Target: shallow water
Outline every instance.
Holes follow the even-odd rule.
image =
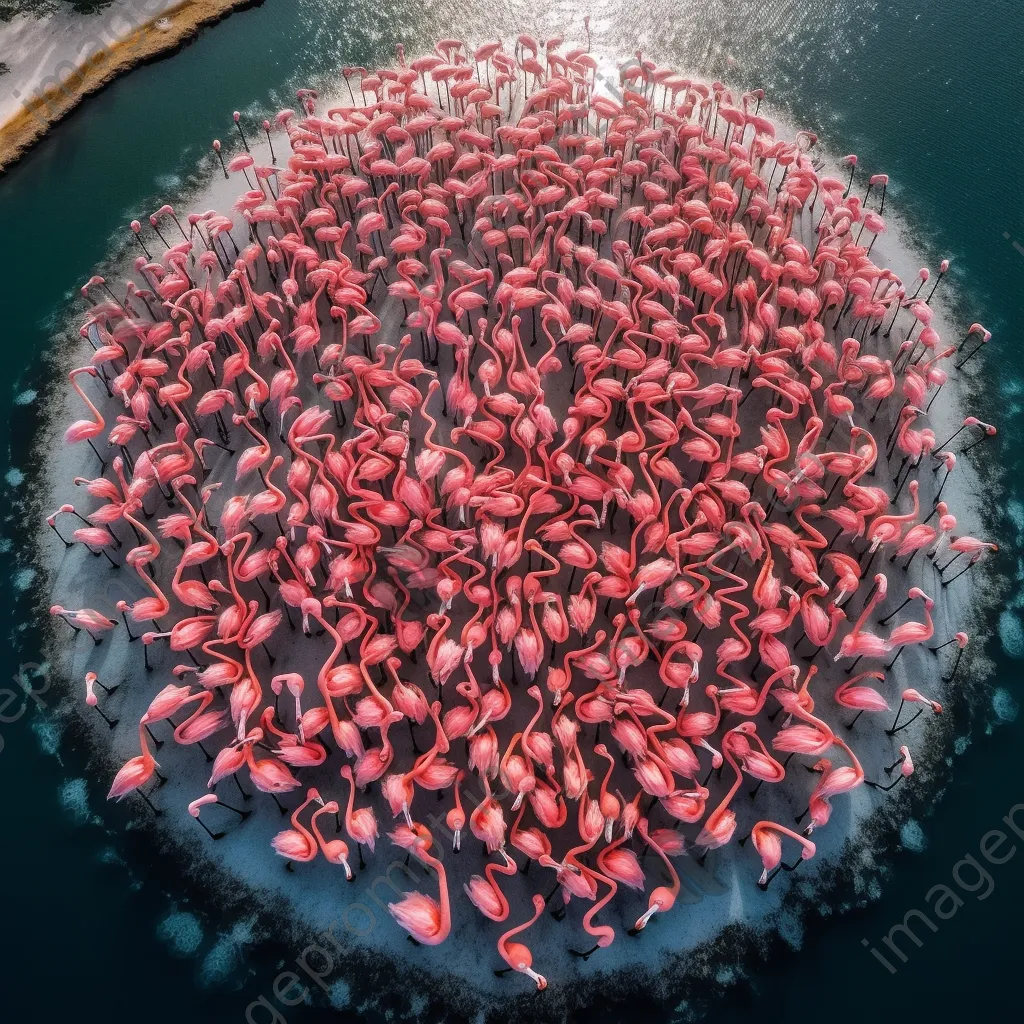
[[[1015,965],[1014,947],[1001,939],[1024,908],[1024,855],[992,868],[992,895],[961,893],[964,905],[934,933],[919,928],[923,942],[893,976],[860,944],[864,936],[874,945],[934,884],[950,884],[953,869],[1024,795],[1014,770],[1021,737],[1017,664],[1024,651],[1018,521],[1022,487],[1020,444],[1024,362],[1017,345],[1024,267],[1024,215],[1016,198],[1024,185],[1024,147],[1020,135],[1024,11],[1016,0],[991,0],[984,20],[967,0],[918,0],[850,5],[828,0],[696,3],[639,6],[605,2],[591,9],[596,49],[625,57],[639,46],[654,59],[743,87],[762,86],[836,152],[857,152],[864,170],[891,174],[891,195],[932,266],[948,255],[967,321],[980,318],[992,331],[976,413],[1001,427],[985,458],[1002,466],[1005,493],[993,496],[1003,571],[1015,581],[986,651],[997,667],[970,716],[965,701],[950,706],[958,742],[950,744],[950,782],[940,802],[914,810],[918,825],[893,852],[889,876],[848,886],[804,922],[787,919],[768,961],[713,973],[707,994],[684,1006],[649,998],[651,1020],[743,1020],[754,1008],[780,1015],[816,1008],[835,1020],[863,1019],[865,998],[850,988],[868,982],[873,1012],[978,1016],[1011,1008],[1007,974]],[[45,599],[19,552],[34,404],[47,372],[41,358],[68,299],[125,232],[125,223],[186,186],[212,137],[231,137],[231,109],[261,116],[289,103],[294,88],[345,63],[387,61],[399,40],[412,52],[439,35],[462,34],[476,41],[525,28],[549,34],[561,23],[579,35],[576,4],[553,3],[539,25],[526,4],[396,4],[268,0],[262,7],[234,16],[170,59],[136,71],[87,103],[0,182],[2,340],[0,350],[4,492],[8,506],[1,547],[6,679],[42,658],[28,618],[32,603]],[[62,726],[62,685],[27,667],[21,675],[38,695],[15,721],[21,701],[5,707],[0,720],[0,774],[7,810],[2,851],[5,962],[21,965],[2,1002],[13,1019],[56,1019],[64,1013],[118,1021],[139,1010],[150,1020],[245,1020],[246,1006],[265,993],[299,950],[267,945],[244,907],[205,914],[201,893],[185,885],[139,834],[123,831],[130,814],[104,804],[104,774],[89,767],[72,727]],[[295,1006],[287,1020],[378,1019],[380,1012],[340,985],[329,996],[343,1013]],[[39,255],[43,238],[51,241],[44,275]],[[623,1019],[624,1008],[610,1006],[607,1020]],[[408,991],[397,1014],[416,1008]],[[751,984],[728,987],[744,973]]]

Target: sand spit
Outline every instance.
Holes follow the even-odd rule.
[[[0,103],[0,171],[8,167],[90,94],[95,93],[137,65],[164,57],[195,37],[201,28],[217,21],[238,9],[256,5],[263,0],[117,0],[110,6],[90,16],[59,13],[42,20],[20,15],[0,28],[0,51],[11,70],[0,82],[3,87]]]

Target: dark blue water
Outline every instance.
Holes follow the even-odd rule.
[[[1020,695],[1019,543],[1024,359],[1018,344],[1024,276],[1024,99],[1024,6],[1016,0],[927,0],[842,4],[830,0],[682,3],[604,4],[591,10],[603,53],[629,55],[639,44],[658,60],[745,87],[762,86],[837,152],[857,152],[863,168],[892,175],[891,193],[931,266],[947,255],[967,320],[980,319],[995,333],[978,379],[977,415],[998,422],[1002,433],[985,455],[1002,483],[987,496],[1002,550],[998,567],[1013,583],[984,649],[996,668],[983,684],[962,674],[963,697],[950,703],[949,783],[940,799],[922,801],[913,810],[920,827],[887,860],[886,876],[849,881],[764,954],[729,954],[737,969],[691,990],[607,1004],[603,1018],[624,1021],[642,1009],[654,1020],[747,1020],[753,1011],[777,1019],[811,1013],[836,1021],[863,1021],[867,1014],[946,1021],[1012,1013],[1016,1010],[1017,926],[1024,908],[1024,839],[1011,859],[996,867],[978,853],[983,838],[1002,818],[1024,795],[1018,757],[1024,728],[1010,706]],[[537,27],[529,5],[484,3],[360,3],[271,0],[231,18],[170,59],[137,70],[85,104],[0,181],[0,396],[5,508],[0,611],[5,625],[0,678],[0,776],[4,813],[0,859],[0,948],[8,971],[0,1002],[5,1020],[240,1021],[299,950],[273,942],[273,926],[245,905],[219,906],[198,880],[180,876],[141,833],[126,830],[131,814],[105,804],[106,773],[90,766],[83,746],[60,712],[71,699],[60,680],[31,679],[39,700],[7,702],[20,666],[42,661],[31,612],[47,599],[24,548],[36,413],[30,393],[46,386],[46,352],[59,343],[68,298],[123,237],[126,223],[185,187],[214,136],[231,136],[230,110],[265,113],[289,102],[292,88],[343,64],[386,60],[399,40],[412,51],[433,37],[459,32],[475,40]],[[874,945],[942,883],[963,901],[933,932],[918,922],[919,947],[901,938],[908,960],[892,975],[860,942]],[[377,1019],[356,988],[346,1015],[299,1005],[286,1011],[287,1021]],[[987,867],[991,880],[976,883],[970,867],[953,868],[968,854]],[[551,33],[562,14],[554,12],[538,28]],[[441,1020],[443,1007],[427,1006],[425,1017]]]

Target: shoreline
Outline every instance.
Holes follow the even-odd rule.
[[[214,24],[236,11],[261,5],[264,0],[183,0],[145,22],[125,37],[95,51],[57,84],[34,90],[32,100],[23,102],[15,115],[0,124],[0,177],[4,174],[58,123],[79,106],[86,97],[95,94],[132,69],[170,55],[196,37],[202,28]]]

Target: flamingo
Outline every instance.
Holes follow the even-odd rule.
[[[447,879],[443,863],[428,853],[433,841],[427,828],[415,823],[412,829],[402,825],[391,836],[393,842],[412,852],[437,872],[439,886],[440,902],[417,892],[408,893],[400,902],[388,904],[388,909],[397,922],[409,933],[410,938],[425,945],[438,945],[447,938],[451,925]]]

